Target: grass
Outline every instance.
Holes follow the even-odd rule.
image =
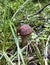
[[[47,44],[49,45],[49,43],[50,35],[49,37],[50,33],[49,35],[50,27],[48,25],[49,20],[46,20],[48,21],[47,24],[46,23],[45,17],[46,17],[47,10],[43,10],[45,11],[43,12],[37,16],[38,15],[34,16],[35,15],[31,16],[32,17],[28,19],[27,17],[32,14],[33,14],[33,11],[30,10],[30,7],[31,9],[33,4],[33,7],[37,7],[33,10],[36,10],[36,8],[41,8],[42,5],[39,0],[37,1],[39,2],[35,4],[30,0],[23,1],[25,2],[21,5],[20,2],[18,2],[20,6],[19,7],[16,11],[14,10],[13,6],[12,6],[13,12],[15,14],[10,13],[11,10],[10,7],[11,9],[10,3],[13,3],[11,5],[13,5],[14,2],[18,3],[15,1],[11,2],[13,1],[4,0],[3,3],[1,0],[0,6],[3,10],[3,12],[1,12],[0,21],[0,25],[1,23],[0,28],[0,43],[1,41],[0,46],[0,65],[2,65],[2,64],[3,60],[5,62],[3,64],[6,65],[6,64],[10,65],[14,65],[14,62],[13,61],[17,58],[16,64],[19,65],[27,65],[27,63],[31,61],[28,60],[28,61],[25,60],[29,59],[29,56],[26,55],[26,53],[29,55],[32,53],[28,54],[29,51],[26,52],[25,49],[26,51],[26,46],[27,48],[29,44],[31,49],[34,49],[33,55],[31,55],[31,57],[35,55],[35,56],[39,59],[33,60],[32,61],[36,63],[37,63],[38,62],[40,65],[46,65],[47,65],[49,61],[50,60],[47,60],[45,58],[45,56],[46,56],[47,59],[48,59],[47,56],[47,55],[46,55],[44,54],[43,56],[44,50],[46,54],[47,54],[48,47]],[[30,24],[32,26],[33,30],[32,34],[33,32],[36,36],[37,34],[37,37],[34,37],[34,35],[31,36],[30,34],[30,37],[29,41],[30,41],[25,47],[21,48],[20,43],[19,37],[17,33],[16,34],[17,30],[17,29],[19,25],[20,24],[25,24],[23,23]],[[10,48],[11,49],[12,47],[13,51],[14,52],[10,53],[10,49],[9,52],[6,52],[8,51],[6,50]],[[43,18],[44,18],[44,20],[40,19],[42,20],[37,19],[39,15],[40,16]],[[40,46],[40,50],[37,44],[36,43],[36,42],[40,44],[41,44],[42,48]],[[34,48],[31,48],[31,45],[30,45],[32,42],[32,47]],[[27,18],[22,20],[22,17],[25,18]],[[46,27],[42,28],[42,26],[45,26],[46,25]],[[45,60],[47,61],[47,63],[45,64]],[[22,14],[22,16],[18,15],[21,14]],[[9,57],[8,53],[10,54],[10,55]],[[38,33],[40,32],[43,34]],[[9,15],[12,14],[12,16]],[[21,21],[25,21],[23,22],[21,22]],[[45,32],[42,31],[45,30]],[[37,60],[39,60],[37,62],[36,61]],[[29,8],[29,12],[28,10]],[[24,11],[24,15],[23,13]],[[20,18],[21,16],[21,20]],[[14,19],[15,17],[15,21]],[[18,21],[19,21],[20,21],[19,23]],[[42,53],[41,51],[42,49]],[[45,20],[45,23],[44,21]],[[42,22],[44,23],[41,23]],[[32,23],[34,24],[31,24]]]

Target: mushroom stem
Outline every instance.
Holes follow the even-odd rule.
[[[22,36],[22,47],[24,47],[27,43],[27,36]]]

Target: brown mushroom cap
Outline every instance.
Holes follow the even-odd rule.
[[[31,34],[32,33],[32,29],[28,24],[24,24],[22,25],[18,28],[18,32],[21,36],[25,36]]]

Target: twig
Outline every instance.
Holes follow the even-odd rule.
[[[30,15],[28,15],[28,19],[29,18],[40,13],[49,5],[50,5],[50,0],[49,3],[48,3],[42,8],[35,13]]]

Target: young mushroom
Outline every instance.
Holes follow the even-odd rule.
[[[30,24],[24,24],[22,25],[18,28],[18,32],[20,35],[22,39],[22,47],[24,47],[27,43],[27,38],[32,32],[32,28],[28,25]]]

